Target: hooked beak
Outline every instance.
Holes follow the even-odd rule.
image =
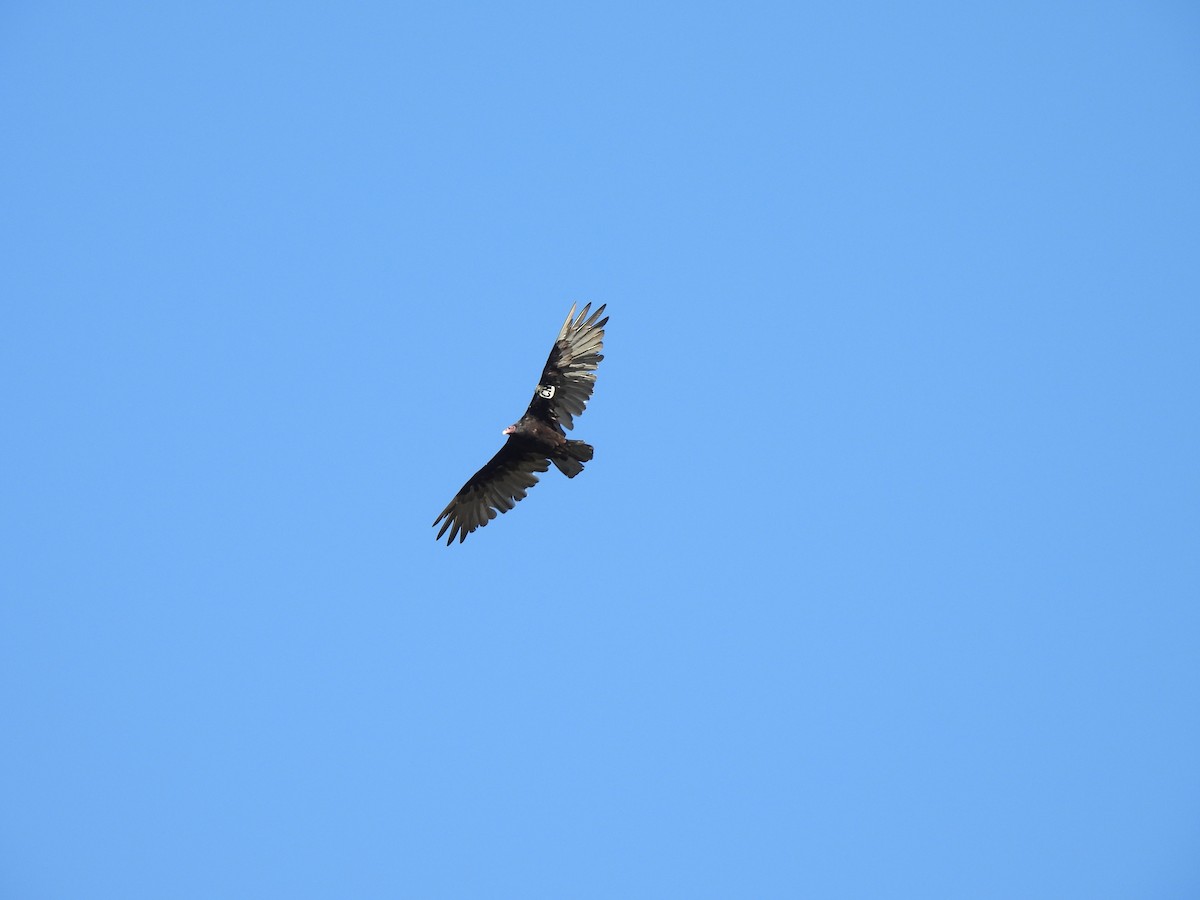
[[[514,425],[507,426],[502,432],[503,435],[509,435],[515,433],[516,429]]]

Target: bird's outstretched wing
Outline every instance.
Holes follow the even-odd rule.
[[[558,422],[567,429],[573,429],[573,416],[582,414],[593,391],[598,363],[602,360],[604,329],[609,317],[601,318],[605,304],[589,315],[590,302],[577,315],[574,303],[553,346],[528,411],[539,418]]]
[[[523,439],[513,436],[482,468],[471,477],[437,518],[433,525],[445,519],[437,535],[438,540],[449,530],[448,546],[457,538],[460,543],[476,528],[484,526],[498,514],[510,510],[538,480],[534,473],[547,471],[550,463],[544,453],[529,447]]]

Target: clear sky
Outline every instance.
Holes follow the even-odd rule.
[[[5,437],[0,445],[0,897],[13,900],[279,898],[1197,898],[1200,888],[1200,15],[1190,2],[816,4],[114,3],[7,2],[0,11],[0,383]],[[596,445],[596,459],[572,482],[552,470],[517,508],[451,549],[435,542],[432,520],[522,412],[571,302],[608,303],[611,321],[595,397],[573,434]]]

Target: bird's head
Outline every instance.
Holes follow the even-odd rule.
[[[514,424],[505,428],[502,432],[503,435],[509,435],[514,434],[517,430],[517,426]]]

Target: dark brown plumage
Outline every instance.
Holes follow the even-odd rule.
[[[514,506],[538,480],[535,473],[546,472],[552,463],[569,478],[575,477],[593,457],[593,447],[582,441],[566,439],[564,429],[573,429],[573,417],[582,414],[593,391],[608,317],[601,318],[604,304],[589,316],[590,302],[577,315],[574,303],[553,346],[529,407],[521,418],[502,432],[509,437],[504,446],[466,483],[432,524],[442,523],[437,540],[449,530],[448,545],[464,537]]]

